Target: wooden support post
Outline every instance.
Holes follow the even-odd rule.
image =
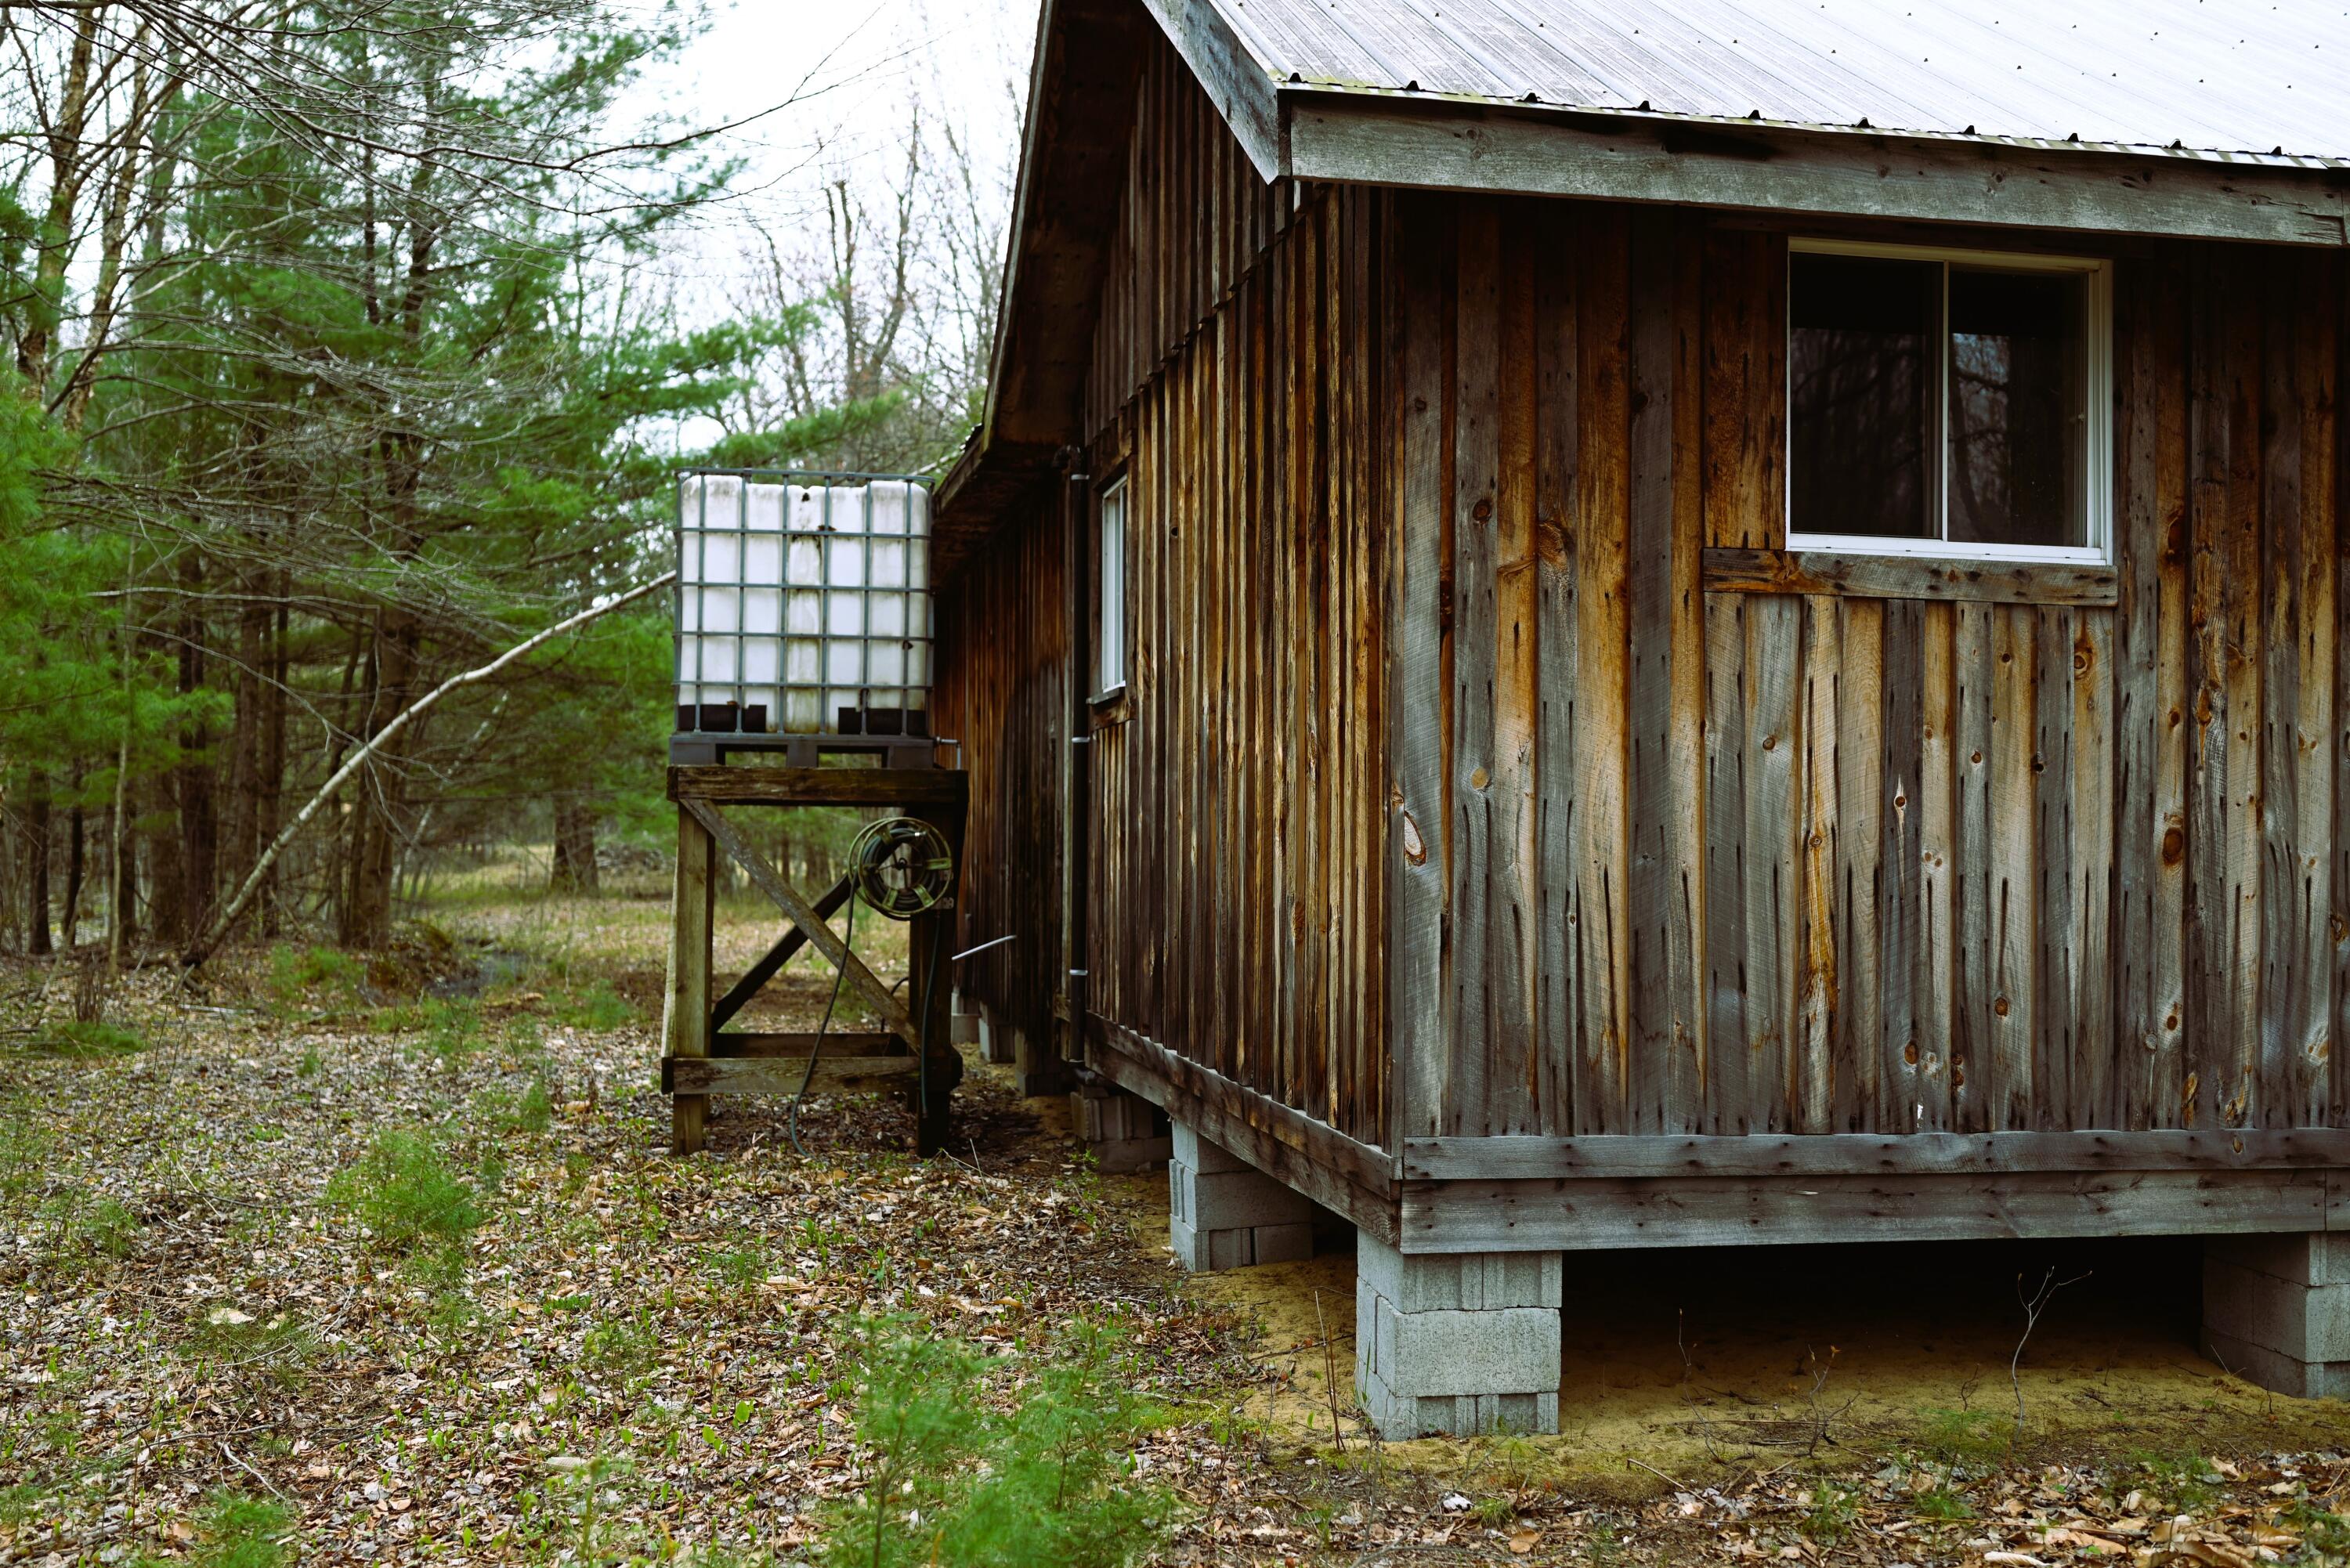
[[[955,919],[954,891],[947,900],[910,922],[909,964],[912,975],[910,1012],[926,1044],[922,1048],[928,1064],[925,1087],[917,1087],[912,1108],[917,1120],[917,1155],[926,1158],[944,1147],[951,1093],[962,1076],[962,1062],[951,1041],[951,955]],[[959,875],[963,860],[964,810],[957,805],[929,809],[922,815],[944,837]]]
[[[673,897],[673,922],[665,1053],[673,1057],[707,1057],[710,1049],[711,974],[714,900],[714,846],[711,836],[690,810],[679,812],[679,838]],[[680,1095],[672,1101],[672,1148],[678,1154],[693,1153],[703,1147],[707,1096]]]

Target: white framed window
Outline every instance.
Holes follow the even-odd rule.
[[[2112,558],[2111,265],[2101,259],[1796,238],[1790,243],[1787,317],[1787,514],[1789,548],[2101,565]]]
[[[1097,556],[1095,692],[1097,697],[1108,697],[1123,690],[1127,680],[1126,615],[1128,490],[1122,475],[1103,489],[1098,499],[1099,543]]]

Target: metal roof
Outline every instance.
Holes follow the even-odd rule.
[[[2040,5],[1929,0],[1212,0],[1260,65],[1288,88],[1552,106],[1583,110],[2043,145],[2062,144],[2309,166],[2350,165],[2350,6],[2237,0],[2044,0]]]

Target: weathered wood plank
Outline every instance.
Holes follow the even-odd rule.
[[[1402,1150],[1404,1179],[1479,1181],[1872,1175],[2227,1169],[2322,1169],[2350,1165],[2350,1129],[2089,1131],[2085,1130],[1878,1134],[1447,1138],[1409,1140]]]
[[[1713,547],[1704,551],[1704,587],[1708,592],[1827,595],[1894,599],[2047,605],[2110,606],[2118,598],[2118,576],[2114,566],[2042,562],[2022,563],[1973,559],[1776,549]]]
[[[1951,1129],[1973,1132],[2005,1127],[1997,1117],[1992,1089],[1998,1077],[1992,1062],[1998,992],[1994,916],[1997,907],[1992,836],[1993,677],[1992,627],[1996,606],[1954,606],[1952,649],[1955,735],[1953,768],[1957,811],[1953,845],[1956,964],[1952,986]]]
[[[2085,1124],[2073,1120],[2077,936],[2073,910],[2074,680],[2079,651],[2074,634],[2074,610],[2042,607],[2033,618],[2033,855],[2032,1091],[2034,1115],[2024,1126],[2051,1129]]]
[[[1751,1131],[1784,1132],[1793,1129],[1792,1082],[1797,1059],[1794,1040],[1803,975],[1799,836],[1804,809],[1801,788],[1803,601],[1783,597],[1751,599],[1745,613],[1745,690],[1748,704],[1744,742],[1745,827],[1743,838],[1747,1075],[1752,1098],[1746,1122]]]
[[[1627,610],[1625,655],[1630,857],[1625,911],[1630,981],[1628,1062],[1621,1118],[1610,1125],[1620,1133],[1658,1132],[1679,1125],[1674,1102],[1676,1063],[1686,1048],[1673,1028],[1681,1012],[1671,989],[1682,825],[1675,812],[1676,775],[1694,759],[1694,751],[1675,755],[1672,715],[1676,619],[1674,597],[1675,216],[1668,208],[1636,212],[1630,227],[1628,483],[1625,539]]]
[[[1368,1155],[1384,1173],[1386,1157],[1367,1146],[1351,1149],[1326,1140],[1344,1137],[1265,1096],[1208,1072],[1131,1033],[1091,1017],[1087,1022],[1091,1053],[1104,1076],[1120,1087],[1141,1096],[1213,1142],[1391,1245],[1399,1238],[1396,1211],[1384,1175],[1376,1188],[1347,1174]]]
[[[795,925],[789,927],[769,951],[753,963],[733,987],[711,1009],[710,1028],[718,1029],[738,1013],[806,942],[805,933]],[[847,901],[851,891],[851,881],[843,877],[816,900],[814,908],[820,919],[828,919]]]
[[[1595,211],[1585,215],[1578,296],[1579,494],[1574,533],[1578,677],[1574,695],[1577,774],[1574,829],[1576,884],[1571,924],[1581,1012],[1574,1097],[1576,1132],[1604,1132],[1621,1128],[1629,1078],[1632,986],[1628,895],[1630,859],[1627,598],[1629,231],[1621,211]]]
[[[2316,1172],[2161,1170],[2104,1175],[2006,1173],[1991,1176],[1808,1177],[1766,1182],[1750,1177],[1645,1182],[1407,1183],[1399,1196],[1404,1251],[1421,1252],[1835,1242],[1862,1234],[1879,1241],[1941,1241],[2323,1231],[2328,1224],[2327,1180]]]
[[[1572,916],[1577,869],[1571,829],[1576,798],[1575,717],[1579,677],[1577,562],[1569,544],[1575,535],[1578,498],[1577,458],[1580,436],[1575,268],[1579,236],[1572,209],[1554,203],[1542,206],[1535,219],[1537,367],[1534,499],[1537,553],[1537,754],[1535,771],[1540,831],[1540,865],[1536,1039],[1544,1130],[1564,1132],[1576,1125],[1571,1102],[1582,1015]]]
[[[1800,720],[1802,800],[1797,834],[1798,896],[1797,981],[1789,1083],[1792,1130],[1813,1134],[1835,1131],[1835,1056],[1840,1002],[1836,924],[1837,913],[1839,680],[1843,662],[1842,628],[1836,600],[1813,597],[1802,602],[1801,685],[1804,704]]]
[[[2335,950],[2342,937],[2334,928],[2334,798],[2337,786],[2334,737],[2340,698],[2337,681],[2339,514],[2336,500],[2337,383],[2341,352],[2339,300],[2334,286],[2345,269],[2304,260],[2298,268],[2292,416],[2301,427],[2298,533],[2300,576],[2294,588],[2299,614],[2289,633],[2295,639],[2299,699],[2294,724],[2297,874],[2295,883],[2298,979],[2284,1043],[2291,1066],[2273,1125],[2309,1127],[2327,1123],[2331,1076],[2338,1068],[2333,1025]]]
[[[713,842],[697,813],[682,808],[679,813],[678,847],[673,877],[672,925],[663,1033],[664,1053],[681,1059],[707,1055],[711,1033],[710,982],[714,909]],[[690,1154],[702,1147],[708,1103],[704,1096],[686,1095],[672,1102],[672,1150]]]
[[[1877,1032],[1861,1044],[1876,1054],[1880,1087],[1875,1130],[1908,1133],[1923,1126],[1922,1104],[1929,1095],[1918,1020],[1918,972],[1923,959],[1919,934],[1925,900],[1921,872],[1921,717],[1926,675],[1923,638],[1926,605],[1898,600],[1883,606],[1877,799],[1878,823],[1874,937],[1859,939],[1872,948],[1877,991]]]
[[[2112,725],[2118,703],[2114,675],[2113,614],[2085,610],[2076,613],[2071,671],[2070,846],[2072,1100],[2068,1127],[2102,1127],[2118,1125],[2116,1072],[2123,1042],[2114,1026],[2113,967],[2116,790]]]
[[[1457,222],[1456,356],[1453,370],[1452,625],[1450,687],[1453,717],[1451,939],[1445,1126],[1448,1131],[1484,1131],[1489,1062],[1497,1044],[1493,944],[1509,937],[1492,929],[1498,809],[1493,784],[1497,551],[1494,535],[1502,457],[1500,431],[1502,334],[1500,209],[1491,201],[1462,202]]]
[[[961,769],[906,768],[796,768],[747,765],[672,766],[668,771],[668,797],[681,802],[689,797],[728,805],[926,806],[966,805],[970,775]]]
[[[1388,763],[1396,785],[1389,805],[1387,856],[1392,929],[1388,976],[1399,1137],[1420,1136],[1441,1129],[1446,983],[1442,934],[1449,880],[1444,814],[1442,709],[1446,563],[1443,516],[1449,501],[1445,345],[1441,334],[1440,271],[1433,244],[1406,242],[1396,246],[1398,387],[1394,410],[1399,463],[1389,575]],[[1440,197],[1400,192],[1394,198],[1399,234],[1419,239],[1449,228],[1449,203]]]
[[[1496,491],[1492,542],[1492,664],[1490,779],[1484,791],[1492,828],[1483,925],[1489,971],[1482,1127],[1492,1133],[1532,1132],[1540,1127],[1540,1048],[1536,992],[1543,959],[1537,944],[1542,900],[1537,790],[1539,618],[1535,458],[1539,360],[1535,292],[1537,259],[1532,210],[1521,204],[1504,211],[1498,224]]]
[[[1956,980],[1960,955],[1958,892],[1962,859],[1959,853],[1959,679],[1956,645],[1957,611],[1950,605],[1919,606],[1920,629],[1916,859],[1918,892],[1915,996],[1917,1079],[1904,1130],[1932,1131],[1954,1127],[1953,1100],[1965,1033]]]
[[[1705,736],[1707,861],[1709,1094],[1705,1130],[1717,1136],[1746,1133],[1754,1112],[1753,1052],[1750,1044],[1746,857],[1747,799],[1746,787],[1748,701],[1745,661],[1747,601],[1732,596],[1706,601],[1708,709]]]
[[[2037,975],[2043,961],[2037,904],[2042,887],[2039,880],[2037,701],[2037,614],[2031,607],[1998,606],[1988,610],[1991,620],[1991,755],[1988,777],[1991,847],[1986,882],[1991,956],[1985,1085],[1989,1126],[1994,1130],[2026,1129],[2040,1125]]]
[[[2263,171],[2256,182],[2233,165],[2173,162],[2158,182],[2145,180],[2143,159],[2070,149],[1988,148],[1979,143],[1708,127],[1718,144],[1692,150],[1678,130],[1612,119],[1603,130],[1548,118],[1494,114],[1465,120],[1447,104],[1411,106],[1368,95],[1320,95],[1294,108],[1289,121],[1287,173],[1302,181],[1357,182],[1636,202],[1677,202],[1760,211],[2232,240],[2340,248],[2350,223],[2350,200],[2318,171]]]
[[[1887,604],[1854,599],[1835,606],[1840,627],[1836,683],[1835,880],[1836,1002],[1830,1042],[1835,1078],[1831,1096],[1831,1126],[1839,1132],[1870,1132],[1885,1126],[1881,1096],[1884,977],[1893,956],[1887,940],[1901,919],[1884,898],[1884,728],[1887,714],[1884,644]]]

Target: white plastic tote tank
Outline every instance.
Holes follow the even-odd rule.
[[[930,497],[926,484],[911,479],[812,476],[806,482],[728,473],[693,473],[681,480],[678,520],[677,694],[679,730],[926,734],[931,647],[929,572]]]

